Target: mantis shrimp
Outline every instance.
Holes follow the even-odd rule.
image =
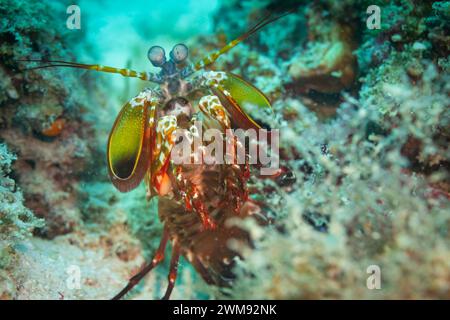
[[[156,88],[146,88],[123,106],[112,127],[107,144],[107,159],[109,175],[113,185],[121,192],[129,192],[145,180],[148,199],[158,195],[158,215],[164,226],[159,246],[152,260],[130,279],[128,283],[113,299],[121,299],[155,267],[163,261],[167,244],[171,242],[172,248],[168,285],[163,299],[168,299],[175,285],[180,255],[185,257],[208,284],[223,286],[230,285],[233,275],[231,269],[234,260],[239,254],[227,246],[230,239],[236,239],[246,244],[251,243],[248,233],[237,226],[226,222],[232,217],[243,218],[254,215],[261,209],[251,200],[246,183],[250,176],[249,164],[187,164],[175,165],[170,158],[171,151],[177,143],[174,134],[177,129],[187,129],[191,134],[195,133],[194,122],[201,118],[203,128],[216,127],[223,131],[231,128],[262,129],[246,112],[243,106],[250,104],[259,108],[271,108],[270,103],[261,91],[240,77],[228,72],[205,71],[206,67],[211,65],[221,56],[266,25],[290,13],[288,12],[274,17],[270,13],[248,31],[219,50],[213,52],[196,63],[185,66],[188,56],[188,47],[181,43],[174,45],[167,60],[164,48],[153,45],[148,52],[148,58],[152,65],[161,69],[159,73],[141,72],[93,64],[85,64],[55,60],[37,60],[29,59],[20,61],[41,63],[35,69],[54,67],[67,67],[119,74],[125,77],[132,77],[157,84]],[[194,99],[200,92],[201,96],[199,100]]]

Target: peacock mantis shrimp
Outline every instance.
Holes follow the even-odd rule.
[[[182,254],[209,285],[230,286],[233,276],[231,271],[234,260],[239,254],[226,245],[231,238],[246,244],[250,244],[249,234],[235,225],[227,223],[230,218],[239,217],[257,216],[261,208],[250,198],[246,183],[250,176],[249,163],[239,164],[174,164],[170,155],[177,142],[175,131],[185,129],[192,134],[195,130],[194,123],[201,118],[203,128],[217,127],[224,132],[229,128],[261,129],[260,125],[247,114],[244,107],[248,104],[261,108],[271,108],[270,103],[261,91],[235,74],[227,72],[204,71],[206,67],[214,63],[217,59],[266,25],[290,13],[288,12],[277,16],[268,15],[248,31],[219,50],[213,52],[196,63],[183,67],[188,57],[188,47],[182,43],[176,44],[170,52],[168,61],[162,46],[152,46],[147,53],[152,65],[161,69],[159,73],[140,72],[95,64],[91,65],[57,60],[38,60],[28,59],[20,61],[41,63],[35,69],[54,67],[67,67],[119,74],[125,77],[132,77],[157,84],[156,88],[146,88],[123,106],[112,127],[107,144],[107,159],[109,175],[114,186],[121,192],[127,192],[135,188],[144,180],[146,184],[148,199],[158,195],[158,214],[164,226],[160,244],[152,260],[130,279],[128,283],[113,299],[120,299],[132,289],[143,277],[164,260],[165,248],[170,241],[172,248],[168,285],[163,299],[168,299],[175,285],[179,259]],[[202,98],[196,99],[200,92]],[[275,175],[284,174],[282,170]],[[237,143],[233,140],[226,143]]]

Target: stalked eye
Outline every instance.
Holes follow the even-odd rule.
[[[163,48],[159,46],[153,46],[149,49],[148,54],[148,58],[154,67],[161,67],[166,61],[165,52]]]
[[[188,49],[186,45],[180,43],[174,46],[170,53],[170,59],[176,63],[180,63],[184,61],[188,56]]]

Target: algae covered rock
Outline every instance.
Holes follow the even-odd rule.
[[[303,91],[307,92],[312,89],[324,93],[335,93],[350,88],[353,84],[357,74],[357,66],[356,57],[353,52],[356,48],[355,33],[354,26],[350,23],[343,23],[331,17],[325,20],[321,15],[321,11],[316,8],[312,8],[307,15],[308,17],[308,46],[290,61],[290,66],[288,72],[297,86]]]
[[[99,105],[98,96],[88,96],[85,88],[81,83],[89,83],[89,79],[64,70],[29,70],[22,59],[42,59],[55,58],[73,60],[72,44],[84,37],[82,32],[70,32],[65,25],[67,7],[64,2],[45,1],[34,4],[24,1],[0,1],[0,10],[2,17],[0,25],[0,50],[3,54],[0,60],[1,84],[0,103],[0,138],[19,156],[14,165],[17,179],[21,184],[26,205],[39,217],[46,219],[47,223],[38,233],[49,238],[68,233],[81,224],[81,215],[74,191],[82,177],[94,161],[93,153],[100,152],[101,147],[94,138],[92,124],[82,118],[90,106]],[[91,84],[90,89],[95,90],[97,85]]]
[[[32,231],[36,228],[43,227],[44,221],[35,217],[35,215],[24,205],[24,201],[22,193],[14,180],[10,177],[11,171],[11,164],[17,158],[8,151],[5,144],[0,144],[0,298],[7,298],[12,296],[15,289],[13,283],[10,281],[9,274],[17,261],[16,251],[16,247],[22,241],[32,236]]]

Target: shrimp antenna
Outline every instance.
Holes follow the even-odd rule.
[[[293,13],[296,9],[292,9],[282,14],[274,17],[272,12],[268,14],[263,18],[254,26],[249,30],[220,49],[211,53],[196,63],[189,66],[185,68],[182,72],[182,76],[186,77],[199,70],[204,68],[209,65],[210,65],[216,61],[218,57],[227,52],[233,48],[241,42],[245,40],[258,31],[267,25],[278,20],[287,15]]]
[[[120,74],[125,77],[131,77],[138,78],[142,80],[149,81],[157,83],[162,83],[163,79],[156,74],[148,72],[139,72],[132,70],[124,68],[118,68],[106,66],[95,64],[84,64],[75,62],[71,62],[59,60],[30,59],[19,59],[18,62],[36,62],[42,64],[35,67],[25,68],[26,71],[33,70],[56,67],[78,68],[81,69],[92,70],[102,72],[113,73]]]
[[[125,77],[132,77],[160,84],[164,82],[164,80],[160,75],[149,72],[139,72],[124,68],[118,68],[100,65],[98,64],[84,64],[75,62],[71,62],[59,60],[33,59],[19,59],[18,62],[34,62],[42,64],[35,67],[25,68],[26,71],[33,70],[56,67],[76,68],[111,73],[120,74]],[[181,76],[184,78],[201,69],[215,62],[219,56],[227,52],[259,30],[269,24],[293,12],[294,8],[282,14],[274,17],[272,13],[268,14],[249,30],[217,51],[213,52],[196,63],[187,67],[181,71]]]

